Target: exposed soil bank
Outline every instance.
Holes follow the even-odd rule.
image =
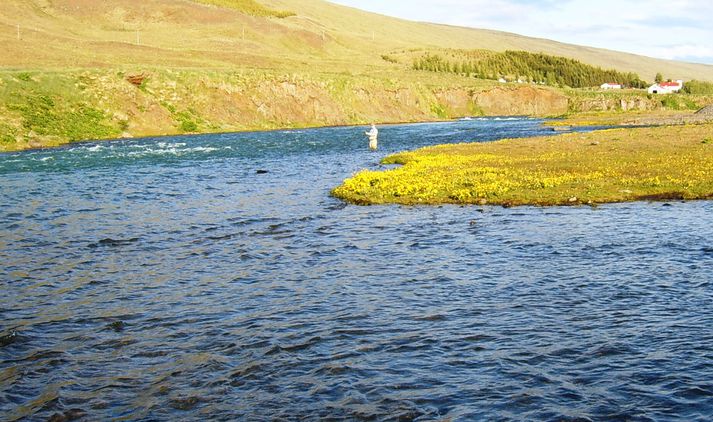
[[[0,150],[16,150],[58,145],[79,140],[200,133],[365,124],[371,122],[387,123],[443,120],[462,116],[497,115],[551,116],[564,114],[573,109],[595,109],[605,100],[619,105],[621,110],[648,109],[657,106],[638,93],[597,96],[592,98],[569,91],[525,85],[505,85],[468,78],[431,78],[425,74],[407,73],[397,80],[380,76],[357,76],[345,74],[280,74],[256,71],[197,71],[145,70],[133,72],[102,70],[86,70],[73,72],[0,72]]]
[[[442,120],[466,116],[498,116],[507,115],[552,116],[589,111],[646,111],[660,109],[669,103],[678,106],[681,101],[693,108],[707,104],[707,98],[676,98],[676,102],[650,98],[638,91],[608,93],[513,84],[506,85],[470,78],[407,72],[397,79],[381,75],[363,76],[330,73],[284,74],[258,71],[138,70],[134,72],[103,70],[85,70],[70,72],[0,72],[0,152],[59,145],[73,141],[182,134],[366,124],[372,122],[388,123]]]

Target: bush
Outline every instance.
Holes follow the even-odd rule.
[[[254,0],[196,0],[201,3],[208,4],[220,7],[231,8],[246,14],[258,17],[275,17],[281,19],[297,15],[294,12],[282,10],[273,10],[263,6]]]
[[[661,101],[661,105],[665,108],[672,110],[696,110],[699,108],[697,104],[689,98],[675,94],[663,95],[660,101]]]
[[[58,104],[53,97],[43,94],[27,94],[21,98],[21,102],[8,105],[9,109],[20,113],[23,120],[23,127],[40,135],[58,136],[73,141],[87,139],[95,139],[109,137],[117,133],[116,129],[107,124],[104,113],[85,104]]]
[[[448,112],[444,106],[440,104],[432,104],[431,107],[431,112],[440,118],[445,119],[449,117],[449,113]]]
[[[0,123],[0,144],[11,144],[16,142],[16,130],[13,128],[3,123]]]
[[[179,129],[183,132],[197,132],[199,128],[198,129],[198,124],[194,121],[193,116],[190,112],[186,111],[176,113],[176,117],[179,122]]]
[[[685,83],[683,90],[684,93],[700,95],[713,95],[713,83],[694,80]]]
[[[30,73],[26,72],[23,72],[16,75],[16,78],[21,81],[28,82],[32,81],[32,76]]]
[[[184,119],[186,120],[181,120],[180,127],[179,127],[182,132],[196,132],[198,129],[198,125],[193,121],[189,119]]]

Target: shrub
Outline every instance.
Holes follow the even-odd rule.
[[[198,132],[198,124],[194,121],[194,117],[191,112],[186,111],[176,113],[176,118],[179,123],[179,129],[183,132]]]
[[[698,110],[698,105],[693,101],[689,98],[675,94],[663,95],[660,101],[661,101],[661,105],[665,108],[672,110]]]
[[[449,117],[448,111],[446,109],[443,105],[439,104],[432,104],[431,107],[431,112],[437,116],[437,117],[445,119]]]
[[[20,102],[8,105],[9,109],[19,112],[23,120],[23,127],[40,135],[58,136],[73,141],[87,139],[105,138],[117,133],[116,129],[107,124],[104,113],[85,104],[58,104],[53,97],[43,94],[29,94],[22,97]]]
[[[685,83],[683,90],[684,93],[700,95],[713,95],[713,83],[709,82],[700,81],[692,80]]]
[[[28,82],[32,81],[32,76],[30,73],[26,72],[23,72],[16,75],[16,78],[21,81]]]
[[[296,15],[294,12],[282,10],[273,10],[266,7],[254,0],[197,0],[198,2],[211,5],[234,9],[246,14],[258,17],[275,17],[281,19]]]
[[[5,124],[0,122],[0,144],[10,144],[16,142],[16,129]]]

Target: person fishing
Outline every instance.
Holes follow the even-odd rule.
[[[379,132],[375,125],[375,124],[372,123],[370,132],[365,132],[365,135],[368,136],[369,140],[369,148],[373,151],[377,150],[378,146],[378,134]]]

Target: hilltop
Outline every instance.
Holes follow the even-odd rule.
[[[5,51],[0,57],[0,151],[61,144],[73,140],[330,125],[436,120],[468,115],[520,114],[557,116],[570,111],[656,109],[665,104],[640,92],[600,93],[530,85],[504,85],[467,75],[416,71],[413,62],[429,54],[458,57],[476,51],[524,51],[557,56],[651,80],[658,71],[672,78],[713,81],[713,66],[668,61],[520,36],[509,33],[408,21],[314,0],[4,0],[0,13],[0,43]],[[668,99],[667,106],[694,108],[706,102],[689,99],[683,102]]]

